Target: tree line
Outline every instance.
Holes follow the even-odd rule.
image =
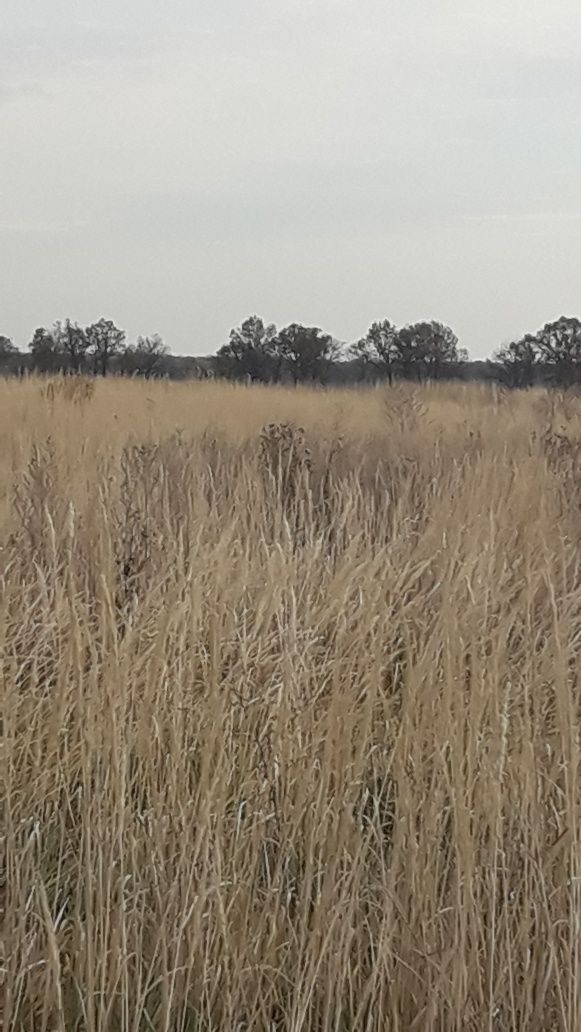
[[[525,388],[539,382],[549,382],[561,388],[581,383],[581,322],[577,317],[563,317],[548,323],[535,334],[528,334],[518,340],[505,345],[494,355],[494,363],[497,367],[501,379],[510,387]]]
[[[276,382],[289,378],[294,382],[326,382],[333,367],[339,361],[352,361],[354,378],[384,377],[391,381],[396,377],[418,379],[439,378],[469,358],[451,328],[436,322],[423,322],[398,329],[387,320],[373,323],[366,335],[352,345],[343,345],[319,329],[294,323],[278,331],[273,324],[267,325],[257,316],[252,316],[230,332],[230,339],[217,352],[217,369],[221,375],[232,378],[263,382]]]
[[[136,373],[148,377],[158,374],[163,368],[163,364],[169,350],[158,333],[147,337],[139,336],[134,344],[127,343],[126,334],[111,320],[103,318],[85,327],[68,319],[56,322],[51,328],[40,327],[36,330],[29,345],[29,361],[26,366],[32,371],[40,373],[53,373],[66,372],[76,374],[84,373],[105,376],[112,372],[128,374]],[[16,366],[19,358],[24,357],[7,337],[0,337],[0,364]]]
[[[7,337],[0,335],[0,373],[76,374],[184,378],[213,376],[250,383],[337,383],[409,380],[419,382],[442,379],[493,379],[510,387],[525,388],[541,382],[563,387],[581,383],[581,320],[564,316],[545,325],[540,331],[504,345],[487,362],[472,362],[451,327],[436,321],[424,321],[398,327],[388,320],[373,322],[364,336],[350,344],[341,343],[320,328],[294,323],[279,329],[253,314],[230,332],[228,341],[212,356],[197,358],[173,355],[159,334],[139,337],[130,344],[125,332],[108,319],[101,319],[85,327],[68,319],[36,330],[25,354]]]
[[[326,382],[337,369],[338,363],[350,370],[346,380],[357,381],[406,379],[416,381],[458,378],[473,378],[494,380],[510,387],[525,388],[537,383],[553,384],[560,387],[581,383],[581,321],[574,317],[562,317],[547,324],[535,334],[529,334],[498,349],[490,360],[478,363],[470,362],[468,353],[450,327],[437,321],[424,321],[399,327],[387,320],[374,322],[364,336],[352,344],[342,345],[319,329],[294,323],[279,331],[256,316],[252,316],[231,332],[229,341],[219,349],[216,358],[216,370],[220,375],[249,381],[272,382],[290,378],[295,382],[315,381]]]

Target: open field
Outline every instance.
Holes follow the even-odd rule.
[[[3,856],[1,959],[5,1029],[27,1032],[208,1032],[218,1030],[353,1032],[577,1032],[581,1027],[581,862],[579,822],[581,595],[581,400],[538,392],[504,395],[482,387],[444,386],[341,392],[107,381],[88,386],[0,381],[0,650],[2,686]]]

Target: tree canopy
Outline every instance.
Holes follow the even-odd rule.
[[[276,335],[276,327],[272,324],[266,324],[258,315],[251,315],[240,326],[231,330],[228,342],[218,350],[217,357],[218,370],[222,375],[235,379],[243,379],[252,381],[265,382],[273,378],[276,366],[276,350],[274,346]]]
[[[458,339],[450,327],[435,321],[410,324],[399,329],[387,320],[372,323],[366,335],[353,345],[350,350],[351,355],[372,366],[391,381],[396,377],[419,380],[440,377],[454,365],[466,360],[466,353],[460,349]]]
[[[518,340],[503,345],[494,355],[494,365],[497,371],[498,378],[511,387],[529,387],[540,379],[560,387],[570,386],[581,382],[581,321],[575,317],[562,316],[556,320],[547,323],[535,334],[528,334]]]

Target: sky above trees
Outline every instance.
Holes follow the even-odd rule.
[[[323,325],[339,339],[356,340],[375,319],[387,317],[399,324],[422,318],[449,322],[475,358],[553,317],[580,310],[578,256],[581,245],[581,64],[581,8],[576,0],[442,0],[429,4],[422,0],[160,0],[22,0],[4,12],[0,46],[0,119],[3,150],[0,165],[0,255],[2,330],[24,346],[35,328],[70,310],[87,323],[106,310],[135,337],[146,328],[160,331],[174,352],[214,352],[250,310],[280,325],[297,318],[308,325]]]

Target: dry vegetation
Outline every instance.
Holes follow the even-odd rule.
[[[581,401],[534,392],[508,397],[483,388],[453,387],[347,392],[100,382],[95,388],[0,382],[0,648],[2,685],[3,861],[0,976],[5,1029],[27,1032],[199,1032],[245,1030],[437,1032],[580,1030],[581,856],[579,849],[579,656],[581,645]]]

